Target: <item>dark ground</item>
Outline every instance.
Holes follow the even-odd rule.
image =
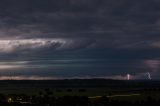
[[[97,106],[111,106],[115,104],[113,103],[118,103],[123,105],[126,106],[130,105],[130,106],[134,105],[141,106],[148,104],[150,102],[156,106],[155,104],[160,103],[160,81],[142,80],[127,81],[99,79],[86,79],[82,80],[78,79],[77,79],[72,80],[28,80],[20,80],[14,81],[16,80],[10,80],[0,81],[0,103],[1,103],[6,106],[20,106],[18,105],[25,106],[61,106],[65,105],[63,104],[64,102],[66,106],[92,106],[90,105]],[[85,104],[80,104],[83,103]]]

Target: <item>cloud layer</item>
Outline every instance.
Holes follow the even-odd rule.
[[[55,78],[60,78],[65,77],[69,78],[78,77],[85,78],[85,76],[94,77],[106,77],[110,78],[116,76],[123,79],[123,77],[128,73],[138,76],[142,73],[150,72],[155,79],[159,78],[160,45],[160,6],[159,8],[160,2],[157,0],[136,0],[132,1],[124,0],[71,0],[47,0],[43,1],[35,0],[0,0],[0,70],[2,75],[6,76],[12,72],[15,76],[28,76],[28,78],[32,76]],[[28,63],[20,63],[24,61]]]

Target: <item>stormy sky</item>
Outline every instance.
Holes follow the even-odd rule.
[[[131,74],[132,79],[147,79],[148,71],[151,75],[152,79],[160,79],[160,0],[0,0],[0,79],[51,79],[74,78],[101,78],[126,79],[126,74]]]

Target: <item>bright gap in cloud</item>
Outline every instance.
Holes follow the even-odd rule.
[[[70,41],[67,39],[20,39],[16,40],[12,39],[14,40],[0,40],[0,52],[4,52],[7,53],[16,51],[32,49],[35,50],[33,49],[37,49],[49,47],[54,47],[56,49],[61,48],[61,46],[63,46]]]

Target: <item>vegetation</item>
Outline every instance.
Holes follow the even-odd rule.
[[[133,102],[134,101],[124,100],[119,100],[107,98],[106,96],[98,97],[100,98],[91,99],[85,96],[68,96],[56,97],[51,94],[49,94],[46,92],[45,91],[44,95],[37,96],[33,95],[34,96],[20,95],[13,95],[9,97],[2,95],[0,97],[0,105],[3,106],[115,106],[119,105],[128,106],[159,106],[160,102],[160,99],[156,100],[149,96],[146,99],[142,100],[137,100]]]
[[[160,82],[158,81],[120,81],[108,80],[98,79],[95,79],[91,80],[66,80],[44,81],[0,81],[0,106],[114,106],[118,105],[129,106],[158,106],[159,103],[160,105]]]

